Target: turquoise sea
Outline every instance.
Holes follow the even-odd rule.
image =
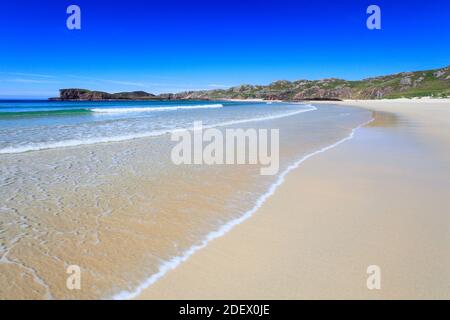
[[[211,126],[255,119],[261,119],[289,115],[305,109],[298,105],[236,102],[218,101],[211,102],[203,101],[128,101],[82,102],[34,101],[0,101],[0,154],[14,153],[115,141],[122,141],[167,133],[173,130],[183,128],[189,128],[194,121],[203,121],[204,125]]]

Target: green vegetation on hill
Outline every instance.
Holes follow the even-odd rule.
[[[227,99],[231,98],[240,99],[250,99],[254,98],[288,100],[321,99],[369,99],[394,98],[407,97],[407,98],[428,96],[437,97],[450,97],[450,67],[425,71],[409,72],[404,72],[396,74],[365,79],[356,81],[351,81],[333,78],[318,80],[277,81],[271,84],[265,86],[257,85],[243,85],[227,89],[203,91],[198,91],[186,92],[174,95],[179,98],[202,99]]]
[[[354,81],[333,78],[318,80],[302,80],[292,81],[280,80],[267,85],[251,85],[247,84],[227,89],[182,92],[174,94],[170,93],[158,95],[153,95],[142,91],[117,93],[113,94],[82,89],[61,89],[59,100],[107,100],[114,99],[143,100],[164,99],[168,100],[177,99],[205,100],[230,99],[256,99],[279,100],[336,99],[387,99],[404,97],[408,98],[429,96],[434,97],[450,97],[450,66],[444,68],[424,71],[406,72]]]

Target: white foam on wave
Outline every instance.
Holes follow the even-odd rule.
[[[138,296],[144,290],[153,284],[161,278],[168,272],[174,269],[193,255],[194,253],[207,246],[209,242],[224,235],[236,226],[252,217],[256,211],[260,208],[267,199],[274,194],[276,190],[285,180],[286,175],[293,170],[297,168],[305,161],[314,156],[327,151],[353,138],[356,131],[357,130],[373,121],[374,119],[368,121],[355,127],[348,136],[331,145],[322,148],[306,155],[302,157],[288,167],[279,175],[277,179],[262,196],[259,197],[254,206],[240,217],[234,219],[223,225],[217,230],[210,233],[198,244],[192,246],[180,255],[162,263],[159,267],[159,271],[148,278],[143,282],[133,291],[123,291],[113,296],[112,299],[119,300],[132,299]]]
[[[144,107],[122,108],[94,108],[88,109],[91,111],[97,113],[127,113],[150,112],[169,111],[182,110],[203,109],[220,108],[224,107],[223,104],[210,104],[206,105],[196,105],[184,106],[150,107]]]
[[[108,137],[98,137],[81,140],[77,139],[54,142],[34,143],[21,146],[7,147],[0,150],[0,154],[12,154],[51,149],[67,147],[74,147],[84,145],[89,145],[101,143],[118,142],[141,138],[164,135],[174,132],[188,129],[191,130],[194,128],[178,128],[176,129],[157,130],[153,131]],[[311,105],[303,105],[307,107],[300,110],[274,115],[238,120],[229,121],[210,125],[203,126],[203,128],[209,128],[220,127],[238,124],[282,118],[306,112],[318,110],[317,108]]]
[[[204,129],[219,127],[228,126],[239,124],[241,124],[251,122],[271,120],[287,117],[310,111],[315,111],[318,109],[317,108],[311,105],[305,105],[309,108],[302,108],[301,110],[297,110],[292,112],[287,112],[282,114],[259,117],[247,119],[238,120],[234,120],[220,123],[211,125],[204,125],[203,128]],[[176,129],[172,131],[178,131],[185,130],[187,129]],[[193,126],[192,128],[188,128],[188,130],[193,130],[194,128]]]

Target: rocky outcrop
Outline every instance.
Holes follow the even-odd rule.
[[[405,77],[401,79],[400,82],[401,85],[411,85],[412,83],[412,81],[410,77]]]
[[[55,99],[66,100],[100,100],[111,99],[111,95],[105,92],[93,91],[82,89],[61,89],[60,92],[60,97]]]
[[[442,76],[446,74],[447,73],[443,70],[439,70],[434,73],[433,74],[436,78],[440,78]]]
[[[112,94],[115,100],[116,99],[138,100],[141,99],[153,99],[158,98],[154,95],[143,91],[134,91],[132,92],[123,92]]]
[[[304,90],[303,90],[294,95],[294,99],[297,100],[314,99],[312,100],[321,99],[321,100],[328,99],[352,99],[352,91],[350,87],[343,87],[331,89],[325,89],[318,86],[314,86]]]
[[[98,91],[94,91],[83,89],[60,89],[60,97],[56,98],[52,98],[51,100],[62,100],[85,101],[91,101],[114,100],[141,100],[158,99],[155,95],[142,91],[127,92],[123,92],[111,94],[106,92]]]
[[[279,100],[309,100],[364,99],[373,99],[428,96],[445,97],[450,96],[450,66],[440,69],[412,72],[406,72],[354,81],[332,78],[317,80],[302,80],[294,81],[280,80],[267,85],[251,85],[247,84],[225,89],[190,91],[178,93],[164,93],[156,96],[142,91],[116,93],[112,94],[104,92],[81,89],[63,89],[60,93],[60,100],[116,100],[120,99],[133,100],[150,100],[154,99],[167,100],[207,100],[230,99],[254,99]]]

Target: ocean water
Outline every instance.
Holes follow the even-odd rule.
[[[251,217],[283,181],[286,174],[304,161],[313,161],[314,156],[350,139],[357,127],[372,119],[370,112],[343,106],[253,102],[249,103],[220,101],[122,102],[51,102],[41,101],[25,102],[0,102],[0,298],[58,299],[63,298],[132,298],[215,238],[224,234],[234,226]],[[174,165],[169,157],[174,146],[169,133],[174,130],[193,127],[193,121],[203,121],[203,125],[221,130],[228,128],[280,129],[280,168],[278,176],[260,176],[260,165]],[[82,271],[81,290],[68,290],[66,286],[67,275],[66,270],[69,265],[79,265]]]
[[[114,102],[58,102],[36,101],[32,102],[22,101],[0,101],[0,154],[11,153],[17,153],[29,151],[114,141],[121,141],[164,134],[177,129],[188,128],[196,121],[202,120],[205,126],[216,126],[222,124],[230,124],[240,121],[278,117],[303,111],[301,106],[268,104],[264,103],[211,102],[197,101],[144,102],[138,101]]]

